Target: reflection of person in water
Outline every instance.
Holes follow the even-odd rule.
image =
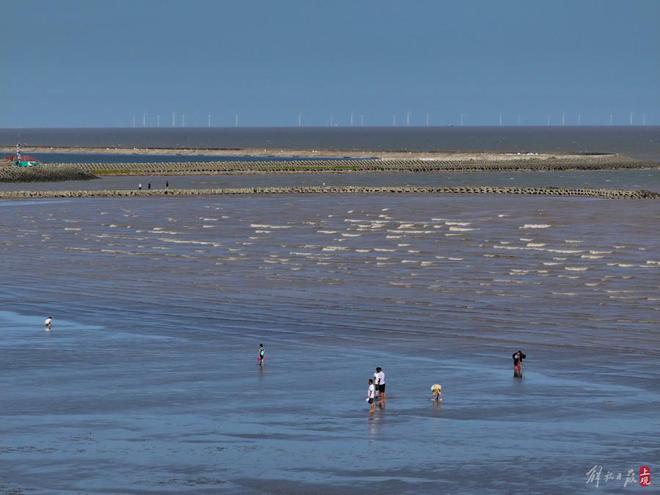
[[[512,354],[513,361],[514,377],[522,378],[522,368],[523,360],[526,359],[526,354],[519,350]]]

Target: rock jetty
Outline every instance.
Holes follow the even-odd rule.
[[[641,161],[618,155],[606,155],[565,158],[553,158],[499,161],[481,159],[469,160],[375,159],[296,160],[276,161],[272,160],[226,161],[188,161],[145,163],[138,162],[55,164],[47,166],[55,169],[61,167],[73,167],[94,175],[184,175],[249,174],[314,173],[389,172],[513,171],[590,170],[658,168],[658,163]]]
[[[660,199],[660,193],[643,190],[628,190],[585,188],[541,187],[501,187],[479,186],[443,187],[400,186],[375,187],[366,186],[304,186],[300,187],[265,187],[243,188],[189,189],[114,190],[32,191],[0,191],[0,199],[69,198],[112,198],[135,197],[176,197],[226,195],[272,195],[295,194],[505,194],[595,198],[606,199]]]

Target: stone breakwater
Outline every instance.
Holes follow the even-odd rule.
[[[503,161],[477,160],[446,160],[398,159],[394,160],[364,159],[267,161],[218,161],[200,162],[190,161],[147,163],[133,162],[105,163],[74,163],[49,165],[50,168],[73,167],[94,175],[203,175],[228,174],[314,173],[385,172],[507,171],[519,170],[538,171],[565,170],[592,170],[658,168],[658,163],[635,160],[617,155],[600,157],[587,156],[585,157],[531,159]]]
[[[172,197],[230,195],[264,195],[287,194],[396,194],[405,193],[428,194],[503,194],[584,197],[606,199],[660,199],[660,193],[643,190],[631,190],[548,187],[499,187],[483,186],[437,187],[396,186],[380,187],[358,186],[342,186],[334,187],[308,186],[306,187],[266,187],[244,188],[190,189],[114,190],[38,191],[10,191],[0,192],[0,199],[73,198],[110,198],[133,197]]]

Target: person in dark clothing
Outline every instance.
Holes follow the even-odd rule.
[[[521,351],[523,350],[518,350],[512,354],[513,361],[514,377],[522,378],[522,364],[527,355]]]
[[[147,189],[150,190],[151,188],[151,183],[148,183]]]

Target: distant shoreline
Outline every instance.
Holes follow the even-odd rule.
[[[248,157],[261,158],[265,157],[292,158],[345,158],[387,160],[409,160],[450,161],[454,162],[465,161],[486,161],[567,160],[600,160],[612,158],[629,159],[617,153],[551,153],[486,151],[474,152],[452,151],[416,151],[338,150],[314,150],[271,148],[197,148],[160,148],[154,147],[132,148],[122,147],[26,146],[21,149],[25,154],[34,153],[62,153],[128,155],[175,155],[185,157],[203,156]],[[14,153],[15,147],[0,147],[0,153]]]

